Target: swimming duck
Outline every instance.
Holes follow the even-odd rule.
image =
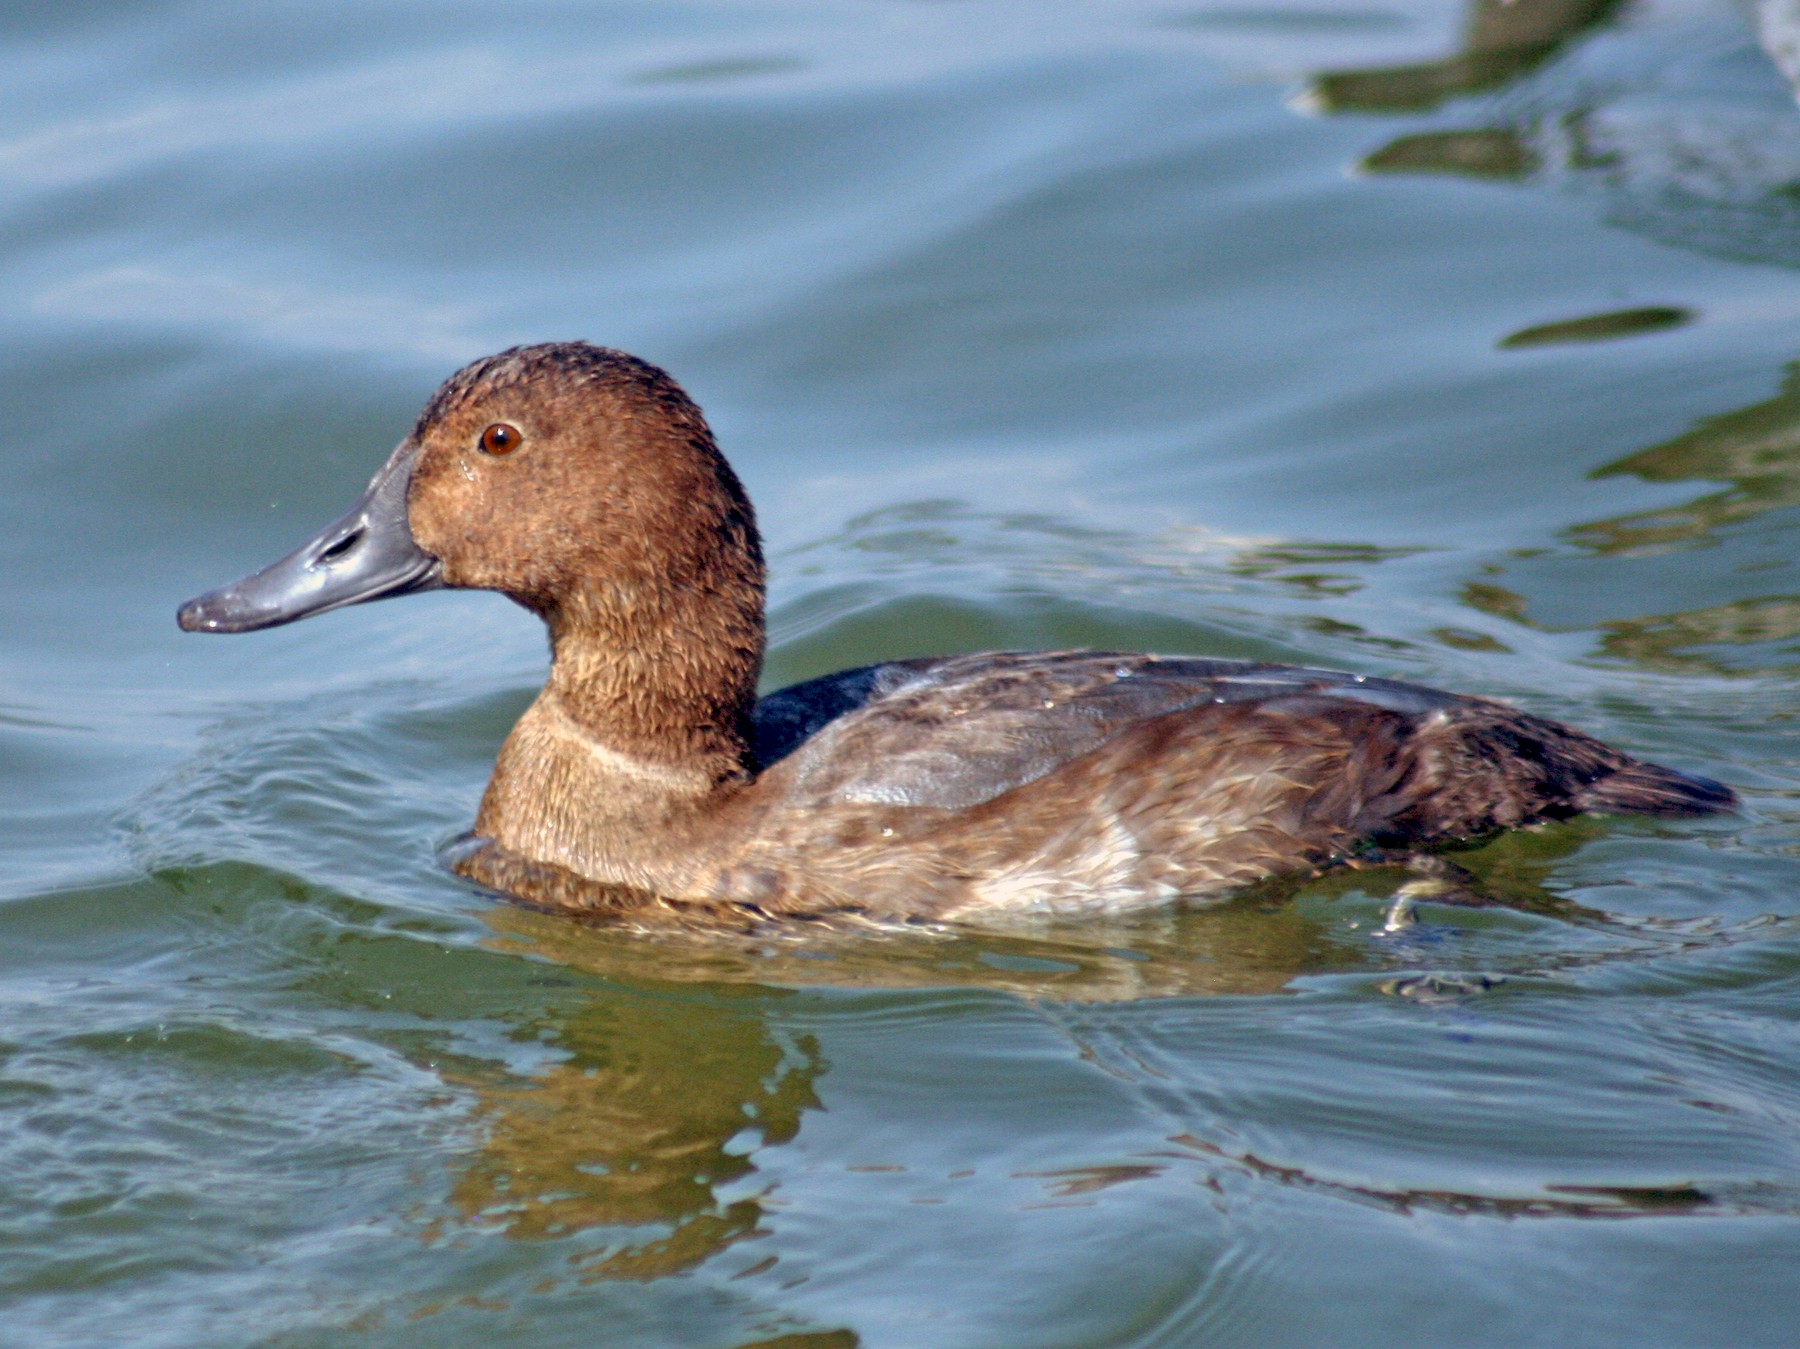
[[[442,385],[350,512],[284,559],[181,606],[178,623],[192,633],[263,629],[359,602],[445,587],[499,590],[539,616],[548,627],[553,660],[546,685],[504,742],[457,870],[528,903],[610,913],[724,911],[755,915],[855,913],[886,919],[943,919],[1002,912],[1083,910],[1214,895],[1282,873],[1306,872],[1383,850],[1418,850],[1586,811],[1690,815],[1729,808],[1734,795],[1719,783],[1636,760],[1576,730],[1493,701],[1365,675],[1264,663],[1091,651],[962,655],[876,663],[756,697],[764,645],[764,560],[750,502],[695,404],[665,371],[619,351],[576,342],[517,347],[469,364]]]

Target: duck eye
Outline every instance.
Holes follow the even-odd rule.
[[[479,442],[481,449],[491,455],[501,456],[509,454],[516,450],[522,442],[522,434],[514,426],[504,423],[496,423],[487,427],[481,435]]]

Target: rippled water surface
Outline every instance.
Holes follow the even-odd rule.
[[[0,144],[0,325],[8,351],[0,521],[0,1341],[28,1346],[620,1345],[639,1346],[1788,1345],[1800,1337],[1800,759],[1800,112],[1743,13],[1715,0],[1044,0],[288,5],[112,1],[9,6]],[[449,369],[510,342],[570,336],[625,346],[672,369],[705,406],[759,505],[773,561],[771,685],[881,658],[971,648],[1088,645],[1298,660],[1500,695],[1738,787],[1742,813],[1696,824],[1592,819],[1501,839],[1460,858],[1506,906],[1422,909],[1418,925],[1380,931],[1397,876],[1343,875],[1202,910],[1012,932],[718,943],[624,936],[498,905],[445,875],[434,852],[466,824],[498,743],[545,669],[535,623],[494,595],[429,595],[229,641],[179,635],[174,604],[281,553],[342,509]]]

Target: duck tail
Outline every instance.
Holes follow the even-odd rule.
[[[1633,813],[1660,816],[1689,816],[1721,812],[1737,806],[1737,796],[1729,787],[1713,779],[1635,760],[1604,777],[1585,785],[1575,793],[1574,802],[1581,811],[1605,813]]]

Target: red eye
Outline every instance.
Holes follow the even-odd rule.
[[[514,426],[504,423],[496,423],[487,427],[481,435],[479,443],[482,450],[491,455],[502,456],[509,454],[516,450],[522,442],[522,434]]]

